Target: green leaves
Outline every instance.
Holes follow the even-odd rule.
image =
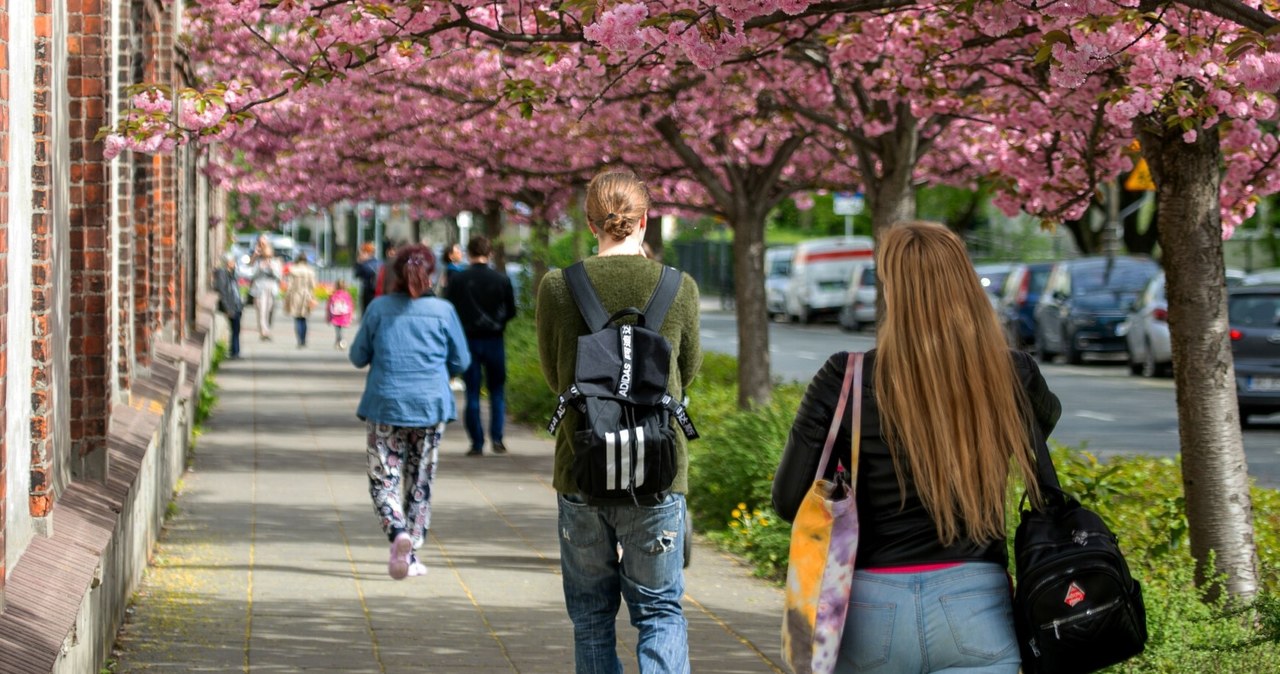
[[[1045,63],[1051,58],[1053,46],[1060,43],[1065,44],[1069,47],[1073,45],[1073,41],[1068,33],[1061,30],[1055,30],[1047,33],[1043,36],[1043,40],[1034,57],[1034,63],[1038,65]]]

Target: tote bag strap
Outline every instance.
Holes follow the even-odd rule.
[[[864,354],[860,352],[849,352],[841,391],[814,480],[823,479],[843,417],[851,390],[854,398],[852,435],[853,439],[850,471],[855,474],[859,458],[861,435],[860,431],[862,391],[862,367]]]

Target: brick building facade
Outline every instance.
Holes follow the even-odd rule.
[[[200,153],[188,147],[166,157],[129,154],[107,162],[95,134],[129,107],[128,85],[144,80],[182,86],[188,83],[174,49],[184,3],[166,0],[0,0],[0,397],[0,671],[97,671],[143,567],[174,485],[183,468],[194,400],[210,352],[212,323],[208,287],[211,251],[221,250],[220,203],[199,172]]]

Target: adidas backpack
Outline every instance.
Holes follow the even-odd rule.
[[[681,285],[680,271],[664,266],[657,287],[644,309],[626,308],[610,316],[605,310],[581,262],[564,269],[564,276],[572,297],[590,331],[578,338],[574,382],[559,398],[558,407],[546,429],[554,436],[571,405],[581,413],[581,425],[572,432],[574,480],[587,502],[594,505],[659,503],[667,495],[677,472],[676,436],[671,421],[675,421],[688,439],[699,437],[683,406],[667,389],[672,347],[659,331]]]

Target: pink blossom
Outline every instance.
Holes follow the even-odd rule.
[[[120,154],[120,152],[126,148],[127,144],[126,139],[121,135],[112,133],[106,136],[104,140],[104,157],[107,161],[113,159]]]
[[[172,104],[165,96],[163,92],[155,89],[151,89],[135,95],[133,99],[133,106],[147,113],[157,113],[168,114],[172,108]]]

